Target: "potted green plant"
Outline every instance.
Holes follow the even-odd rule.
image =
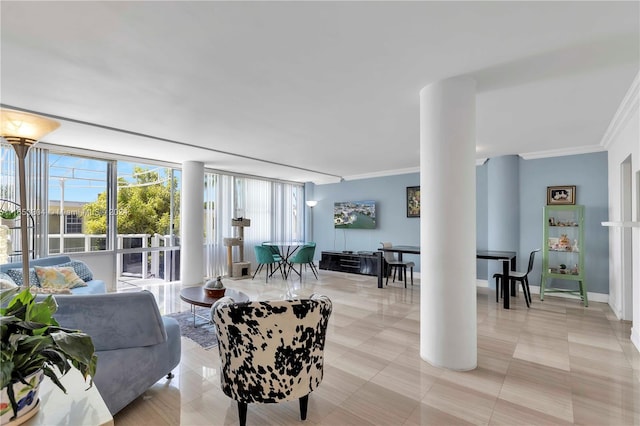
[[[97,359],[91,337],[85,333],[60,327],[53,315],[57,309],[57,304],[52,295],[39,300],[27,289],[16,288],[3,291],[0,295],[1,360],[0,369],[1,387],[3,397],[0,403],[0,423],[4,424],[7,420],[17,421],[38,404],[37,391],[44,374],[59,388],[67,393],[59,378],[73,368],[79,370],[85,379],[95,375]],[[93,385],[92,378],[89,387]]]
[[[21,210],[18,209],[14,210],[0,210],[0,214],[1,224],[10,227],[14,227],[15,225],[15,219],[20,215],[20,211]]]

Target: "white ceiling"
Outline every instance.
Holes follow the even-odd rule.
[[[636,2],[184,2],[16,2],[3,0],[1,4],[1,104],[71,119],[44,140],[49,143],[94,149],[170,162],[197,160],[214,169],[299,181],[329,182],[339,179],[413,171],[419,168],[419,90],[426,85],[452,76],[469,75],[477,79],[477,158],[542,151],[552,153],[597,151],[610,122],[640,67],[640,3]],[[163,139],[142,137],[78,123],[86,122]]]

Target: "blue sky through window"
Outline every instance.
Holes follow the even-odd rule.
[[[64,200],[71,202],[88,202],[95,201],[99,193],[106,191],[107,168],[108,162],[103,160],[57,154],[51,153],[49,157],[49,200],[60,200],[64,186]],[[158,172],[162,184],[166,183],[165,179],[168,179],[168,168],[140,163],[118,162],[118,176],[123,178],[129,182],[134,182],[134,167],[138,166],[150,170]],[[179,189],[180,185],[180,173],[175,173]]]

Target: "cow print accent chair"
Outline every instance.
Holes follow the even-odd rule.
[[[221,386],[224,393],[238,403],[239,421],[241,426],[246,425],[247,403],[275,403],[299,399],[301,421],[305,420],[309,395],[322,382],[325,339],[328,323],[332,310],[332,304],[328,296],[312,295],[308,299],[261,301],[238,303],[227,297],[220,299],[211,307],[211,317],[216,329],[221,366]]]

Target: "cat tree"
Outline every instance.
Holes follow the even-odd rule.
[[[245,277],[250,275],[250,262],[244,261],[244,228],[250,226],[250,219],[242,218],[231,219],[231,224],[233,228],[236,228],[236,237],[230,238],[224,238],[224,244],[227,248],[228,277],[237,278]],[[234,262],[233,259],[233,247],[238,247],[238,261]]]

